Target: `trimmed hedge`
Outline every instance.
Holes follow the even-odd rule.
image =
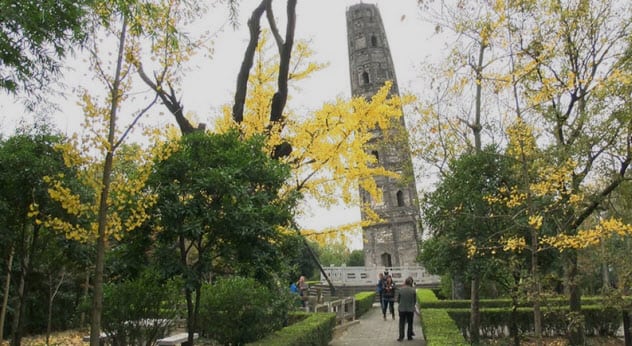
[[[358,318],[372,308],[375,297],[376,292],[360,292],[355,295],[355,317]]]
[[[428,300],[420,301],[420,308],[443,309],[453,309],[470,308],[470,300],[439,300],[435,298],[434,300]],[[480,299],[480,308],[511,308],[513,303],[511,299]],[[555,306],[568,306],[570,302],[565,298],[548,298],[543,301],[541,305],[550,307]],[[602,303],[603,299],[600,297],[584,297],[582,300],[582,305],[598,305]],[[520,301],[517,307],[530,307],[532,303],[524,301]],[[433,294],[431,290],[429,294]]]
[[[456,324],[449,314],[447,310],[441,309],[421,309],[420,318],[423,332],[426,340],[426,345],[431,346],[438,345],[454,345],[459,346],[470,345],[465,340]]]
[[[247,344],[250,345],[284,346],[303,346],[307,345],[320,346],[327,346],[333,337],[333,332],[336,322],[336,313],[313,313],[297,312],[291,314],[305,315],[304,319],[298,322],[288,326],[258,341]]]
[[[420,306],[420,319],[427,346],[451,345],[460,346],[470,345],[465,340],[455,322],[449,315],[446,309],[438,309],[422,308],[427,304],[433,302],[438,302],[438,299],[432,290],[428,289],[417,289],[417,299]]]
[[[582,312],[585,322],[586,335],[614,336],[621,323],[621,315],[615,310],[598,305],[582,306]],[[504,335],[504,330],[509,327],[511,319],[511,311],[506,308],[481,308],[481,336],[485,338],[495,338]],[[568,308],[560,306],[555,306],[542,309],[543,336],[556,336],[565,335],[569,329]],[[533,308],[517,308],[516,317],[516,324],[520,335],[532,333],[534,329],[533,318]],[[469,331],[470,309],[445,309],[463,334]]]
[[[426,339],[428,345],[468,345],[463,336],[469,334],[470,300],[453,300],[439,301],[431,290],[425,289],[418,289],[417,294],[421,312],[422,325]],[[582,317],[585,321],[586,333],[590,335],[610,336],[615,334],[621,324],[621,314],[615,309],[602,306],[602,297],[587,297],[582,299]],[[485,338],[496,338],[504,335],[511,322],[511,299],[498,299],[496,300],[481,300],[481,336]],[[549,336],[565,335],[570,327],[568,301],[563,298],[549,298],[542,308],[543,326],[543,334]],[[533,318],[533,309],[526,304],[520,304],[515,315],[519,335],[530,334],[534,331]]]
[[[417,289],[416,294],[417,292],[417,299],[420,306],[420,307],[424,307],[425,304],[429,304],[437,302],[440,302],[433,291],[429,289]]]

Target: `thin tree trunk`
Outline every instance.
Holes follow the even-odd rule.
[[[25,243],[28,243],[28,239],[30,239],[30,243],[25,251],[25,253],[22,257],[22,262],[20,274],[20,279],[18,291],[18,300],[12,324],[12,335],[11,346],[18,346],[21,344],[22,330],[23,326],[22,321],[24,310],[26,293],[27,291],[27,278],[30,271],[31,261],[31,257],[34,251],[38,237],[38,229],[34,227],[31,223],[28,223],[24,226],[25,230]]]
[[[624,336],[625,346],[632,346],[632,334],[630,328],[631,327],[630,314],[629,312],[624,310],[622,313],[623,323]]]
[[[534,323],[536,343],[537,346],[542,346],[542,326],[541,303],[541,286],[539,278],[538,265],[538,257],[537,253],[538,247],[538,235],[535,229],[531,229],[532,246],[531,257],[531,267],[532,277],[534,288],[534,292],[535,296],[533,300],[533,305]]]
[[[101,316],[103,308],[103,277],[105,260],[106,242],[106,232],[108,208],[108,200],[115,145],[117,113],[120,99],[120,88],[127,23],[126,18],[123,18],[123,22],[120,34],[116,69],[111,88],[111,98],[108,140],[109,147],[105,159],[102,180],[102,188],[99,201],[98,224],[98,235],[96,243],[96,255],[93,299],[90,335],[90,346],[99,346],[101,329]]]
[[[601,265],[602,275],[602,290],[604,293],[609,291],[611,288],[610,281],[610,277],[609,273],[607,260],[605,258],[606,252],[605,243],[602,238],[600,242],[601,257],[603,261]]]
[[[90,274],[90,269],[86,268],[86,279],[84,284],[83,293],[83,299],[84,301],[88,299],[89,295]],[[80,317],[80,327],[84,327],[86,322],[86,313],[82,310]]]
[[[3,341],[3,334],[6,314],[8,306],[8,301],[10,286],[11,277],[12,265],[14,254],[14,248],[11,244],[9,252],[9,257],[7,265],[7,272],[5,285],[4,289],[2,307],[0,313],[0,345]]]
[[[53,303],[55,298],[58,293],[61,286],[65,280],[65,271],[62,271],[60,280],[53,289],[53,278],[49,276],[49,290],[48,313],[47,323],[46,340],[46,345],[49,345],[51,330],[52,332],[52,317]]]
[[[474,274],[474,276],[471,281],[471,294],[470,299],[471,303],[470,322],[470,341],[472,345],[478,345],[480,342],[480,311],[479,307],[480,303],[479,294],[480,278],[478,274]]]
[[[566,252],[569,257],[567,276],[567,281],[569,292],[569,309],[574,319],[579,319],[582,317],[581,310],[581,289],[577,283],[578,270],[577,261],[577,251],[572,249]],[[584,326],[583,317],[581,320],[571,321],[572,325],[569,334],[569,341],[571,345],[585,345]]]
[[[512,305],[512,311],[511,309],[509,328],[511,338],[512,336],[514,346],[520,346],[520,338],[518,325],[517,320],[518,322],[518,315],[517,311],[518,307],[518,292],[517,288],[520,282],[520,276],[516,274],[513,275],[514,281],[514,286],[511,291]]]
[[[15,308],[12,324],[12,329],[11,346],[19,346],[21,343],[21,321],[22,313],[24,309],[24,295],[26,283],[26,268],[30,259],[28,254],[26,254],[23,259],[20,274],[19,284],[17,294],[18,294],[17,305]]]

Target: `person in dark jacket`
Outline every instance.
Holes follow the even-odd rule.
[[[413,328],[413,320],[416,303],[416,290],[412,287],[413,283],[413,278],[409,276],[405,281],[405,286],[399,289],[397,298],[399,315],[399,337],[396,341],[402,341],[404,337],[404,332],[405,324],[408,323],[407,338],[408,340],[412,340],[414,335]]]
[[[394,305],[396,294],[396,286],[392,279],[392,275],[388,275],[385,280],[383,290],[383,300],[384,302],[382,306],[383,317],[385,321],[386,319],[387,307],[394,321],[395,318],[394,309]]]
[[[384,274],[380,272],[378,276],[378,280],[376,290],[379,296],[379,300],[382,311],[384,311],[383,291],[385,279],[384,278]]]

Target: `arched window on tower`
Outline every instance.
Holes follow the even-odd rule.
[[[405,206],[404,199],[404,195],[402,191],[400,190],[396,192],[397,202],[398,207],[400,207]]]
[[[378,41],[376,36],[374,35],[372,35],[371,38],[371,46],[373,47],[377,47],[377,45]]]
[[[370,82],[369,75],[367,71],[365,71],[362,73],[362,77],[363,85],[368,85]]]
[[[372,152],[371,150],[371,154],[375,157],[377,163],[381,162],[379,160],[379,154],[377,150],[373,150]]]

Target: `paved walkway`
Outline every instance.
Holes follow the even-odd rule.
[[[383,346],[398,345],[412,346],[413,345],[425,345],[425,343],[418,316],[415,315],[414,319],[413,330],[416,335],[413,340],[409,341],[404,338],[404,342],[397,342],[399,331],[399,317],[397,311],[397,304],[395,304],[395,321],[387,313],[387,320],[384,322],[379,303],[374,303],[373,308],[360,317],[356,323],[350,326],[344,331],[335,336],[329,345],[332,346],[354,346],[379,345]]]

